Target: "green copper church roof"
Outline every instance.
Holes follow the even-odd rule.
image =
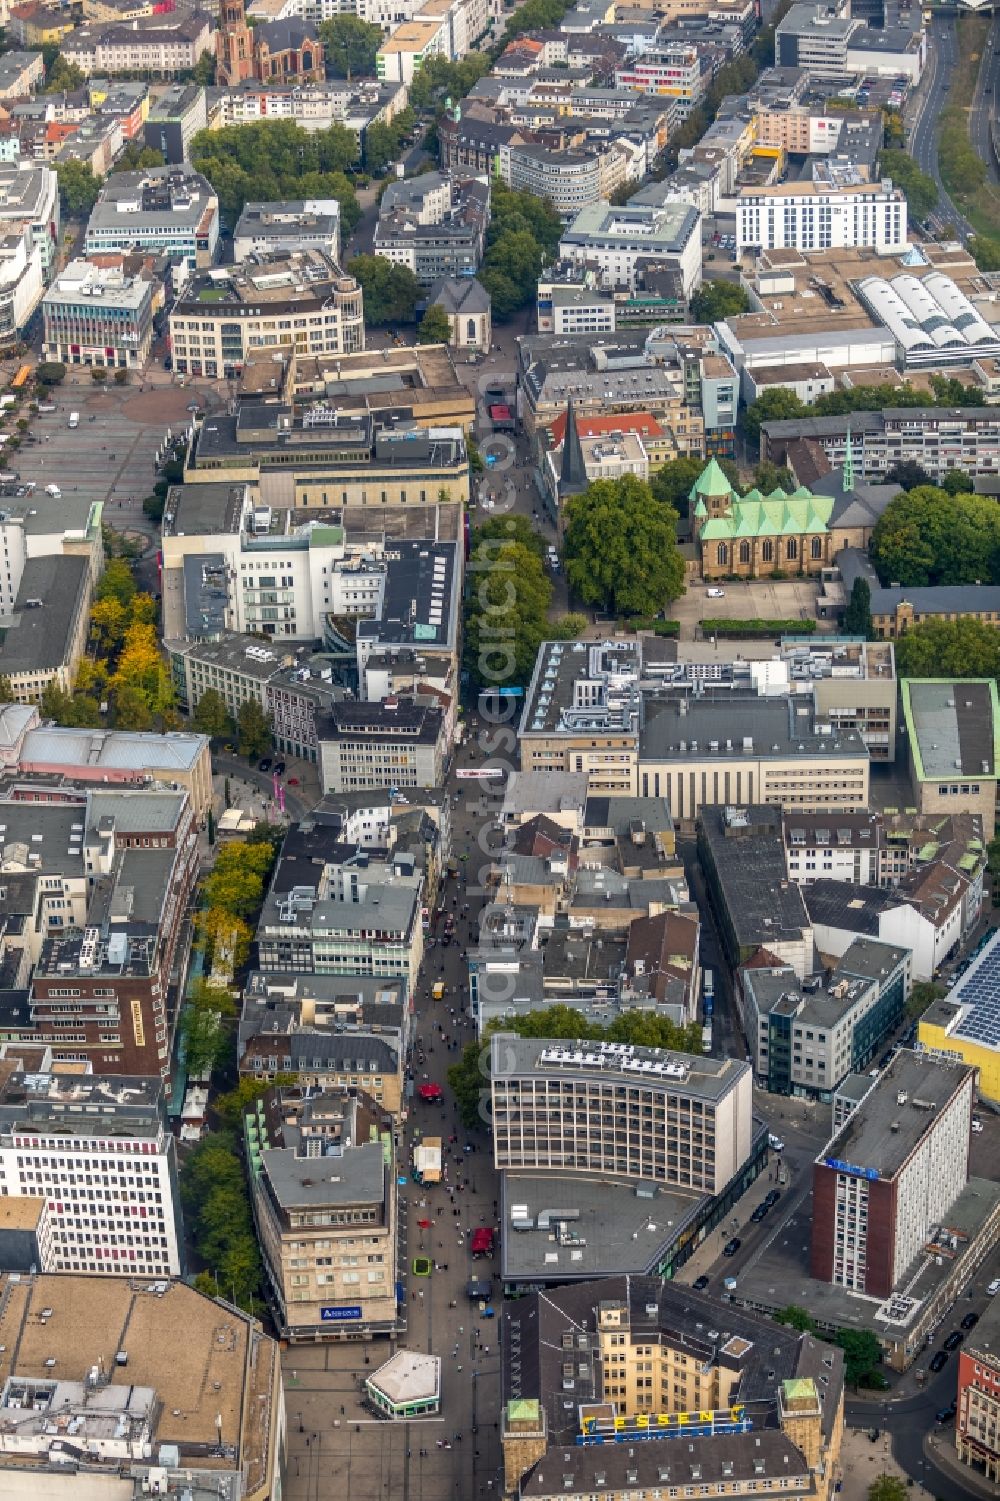
[[[807,495],[759,500],[735,499],[729,515],[708,519],[700,530],[701,542],[742,538],[826,533],[833,508],[834,497],[818,496],[807,493]]]
[[[694,514],[696,518],[701,518],[706,517],[708,513],[704,501],[700,498],[699,498],[695,507]]]
[[[729,496],[732,492],[732,487],[714,456],[699,476],[689,494],[689,499],[693,501],[699,496],[718,498]]]

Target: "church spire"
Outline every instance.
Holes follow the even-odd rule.
[[[843,469],[842,488],[844,494],[854,491],[854,470],[851,431],[850,425],[848,422],[846,437],[844,465]]]
[[[568,402],[560,474],[560,483],[559,487],[561,496],[580,492],[588,486],[588,480],[582,447],[578,431],[572,397]]]

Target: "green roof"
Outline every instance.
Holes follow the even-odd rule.
[[[714,456],[709,462],[696,481],[689,494],[689,499],[694,500],[699,496],[706,496],[720,498],[729,496],[732,492],[732,487]]]
[[[708,520],[700,531],[700,541],[727,540],[738,538],[827,533],[834,502],[833,497],[810,495],[806,498],[789,498],[758,500],[734,500],[730,514]]]
[[[703,500],[699,498],[695,507],[694,513],[695,517],[701,518],[707,516],[707,509]]]

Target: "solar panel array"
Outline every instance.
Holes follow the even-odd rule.
[[[1000,943],[995,942],[967,974],[948,998],[970,1008],[955,1028],[955,1034],[989,1047],[1000,1047]]]

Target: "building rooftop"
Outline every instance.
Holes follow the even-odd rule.
[[[654,1272],[688,1224],[695,1220],[705,1201],[702,1195],[657,1185],[648,1196],[637,1196],[635,1180],[623,1181],[569,1173],[535,1175],[505,1171],[501,1176],[501,1268],[503,1280],[531,1287],[540,1281],[559,1283],[622,1273],[644,1274]],[[554,1214],[576,1211],[565,1239],[554,1238],[541,1217],[547,1211]],[[517,1206],[519,1223],[514,1226],[512,1207]],[[526,1216],[537,1228],[524,1229]]]
[[[357,1145],[350,1145],[336,1155],[304,1156],[289,1148],[270,1148],[262,1152],[262,1165],[277,1203],[285,1211],[316,1209],[325,1206],[383,1205],[386,1188],[386,1171],[382,1144],[377,1141],[368,1141]]]
[[[29,557],[24,566],[13,614],[0,622],[0,674],[13,675],[59,669],[68,659],[72,637],[91,587],[90,563],[86,556],[51,554],[38,557]]]
[[[171,227],[196,228],[211,207],[217,208],[217,198],[206,178],[188,169],[170,166],[142,171],[117,173],[106,177],[87,225],[87,236],[126,236],[133,226],[136,234],[154,229],[165,230]]]
[[[904,719],[906,724],[915,776],[920,781],[950,780],[956,776],[996,781],[1000,747],[1000,702],[995,681],[991,679],[971,679],[959,681],[940,679],[902,679],[900,684]]]
[[[172,315],[209,317],[217,306],[216,316],[223,316],[225,310],[240,308],[252,317],[258,308],[266,308],[269,314],[287,308],[325,306],[334,295],[347,295],[359,291],[357,282],[343,271],[325,250],[312,246],[300,248],[251,253],[236,265],[213,269],[189,282],[177,299]]]
[[[828,759],[834,756],[868,760],[868,751],[858,730],[838,727],[833,733],[824,733],[815,722],[811,705],[795,699],[737,698],[730,695],[722,699],[704,698],[648,699],[639,744],[641,761],[686,761],[694,751],[704,756],[716,753],[720,759],[744,756],[783,759],[801,755]]]
[[[816,1159],[830,1167],[845,1162],[880,1180],[894,1178],[922,1138],[934,1127],[939,1113],[973,1072],[967,1065],[931,1060],[909,1049],[900,1049],[869,1093]]]
[[[606,202],[587,205],[577,214],[572,223],[563,233],[561,245],[614,245],[625,242],[632,249],[648,250],[648,254],[679,253],[697,231],[700,217],[696,209],[681,200],[660,205],[614,206]]]
[[[394,1355],[366,1379],[366,1384],[377,1388],[394,1405],[402,1405],[431,1399],[439,1395],[441,1383],[441,1359],[437,1356],[407,1349],[398,1349]]]
[[[995,933],[942,1002],[941,1006],[960,1007],[949,1034],[990,1049],[1000,1047],[1000,933]],[[928,1015],[922,1020],[931,1020]]]
[[[690,1097],[719,1101],[735,1089],[750,1066],[743,1061],[599,1042],[558,1041],[542,1038],[522,1038],[510,1033],[495,1033],[492,1040],[491,1075],[496,1080],[547,1075],[583,1078],[612,1078],[625,1083],[647,1082]]]
[[[578,1496],[599,1494],[606,1486],[609,1494],[627,1495],[639,1486],[649,1492],[662,1486],[677,1494],[705,1494],[705,1487],[717,1484],[727,1491],[733,1486],[757,1492],[763,1485],[780,1488],[782,1495],[792,1499],[814,1495],[814,1481],[804,1455],[784,1433],[765,1430],[752,1436],[742,1434],[695,1436],[683,1443],[667,1437],[633,1445],[609,1444],[552,1447],[522,1480],[518,1494],[523,1498],[550,1497],[557,1493]]]
[[[843,1353],[810,1335],[791,1331],[673,1281],[658,1277],[621,1275],[536,1292],[505,1303],[501,1311],[501,1369],[503,1404],[535,1400],[545,1408],[549,1444],[573,1444],[579,1433],[580,1404],[600,1398],[600,1361],[595,1358],[597,1325],[603,1311],[625,1307],[632,1345],[643,1342],[678,1350],[700,1366],[720,1365],[736,1375],[731,1399],[750,1408],[755,1431],[776,1426],[778,1398],[784,1382],[813,1379],[822,1395],[822,1429],[829,1438],[837,1420],[843,1386]],[[565,1404],[562,1371],[566,1353],[563,1335],[571,1335],[570,1349],[579,1350],[588,1374],[577,1376],[572,1404]],[[638,1444],[637,1449],[687,1450],[686,1443]],[[550,1456],[542,1464],[551,1469]]]
[[[197,1496],[214,1491],[224,1496],[223,1477],[242,1475],[249,1490],[266,1485],[277,1347],[245,1314],[199,1294],[180,1281],[136,1282],[126,1278],[65,1274],[1,1278],[0,1385],[13,1379],[37,1383],[71,1410],[129,1416],[132,1393],[156,1398],[141,1409],[149,1424],[147,1441],[153,1454],[173,1446],[190,1469]],[[47,1456],[52,1428],[48,1402],[38,1401],[26,1410],[28,1442],[24,1462],[34,1453]],[[121,1460],[103,1460],[94,1451],[87,1462],[117,1477]],[[2,1398],[5,1422],[18,1418],[9,1386]],[[84,1385],[95,1364],[103,1374],[102,1384],[92,1391]],[[139,1434],[137,1453],[146,1452]]]
[[[769,805],[741,807],[702,806],[700,815],[702,836],[708,846],[738,947],[743,948],[797,940],[811,924],[800,887],[788,880],[779,809]]]

